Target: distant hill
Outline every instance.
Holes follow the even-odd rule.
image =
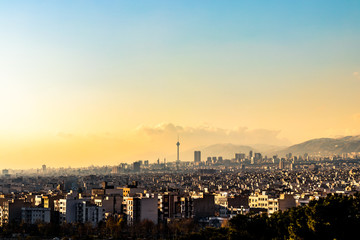
[[[273,154],[277,153],[280,156],[285,156],[285,154],[290,153],[294,155],[301,155],[305,153],[312,154],[326,155],[337,154],[347,153],[354,152],[360,152],[360,135],[358,136],[350,136],[339,138],[324,138],[314,139],[298,144],[289,147],[279,151],[274,151]]]
[[[231,159],[235,157],[235,153],[245,153],[247,157],[250,151],[262,153],[265,156],[271,157],[276,154],[282,157],[291,152],[294,155],[302,155],[306,153],[313,155],[328,155],[355,152],[360,152],[360,135],[358,136],[350,136],[338,138],[325,138],[313,139],[299,144],[293,145],[289,147],[268,145],[261,144],[249,146],[245,145],[238,145],[229,143],[225,144],[215,144],[207,146],[202,146],[183,151],[180,152],[180,161],[194,161],[194,151],[201,151],[201,155],[202,161],[206,161],[206,157],[217,157],[221,156],[225,159]],[[176,159],[176,155],[172,155],[169,159],[172,161]]]

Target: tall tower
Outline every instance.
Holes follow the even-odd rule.
[[[178,136],[178,140],[176,144],[177,146],[177,154],[176,167],[178,171],[179,169],[180,162],[179,155],[179,147],[180,145],[179,138]]]

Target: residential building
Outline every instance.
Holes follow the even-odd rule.
[[[51,213],[50,208],[34,207],[23,207],[21,210],[21,220],[25,223],[33,224],[40,223],[50,223],[51,219]]]

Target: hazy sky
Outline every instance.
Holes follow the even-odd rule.
[[[26,168],[39,166],[44,163],[50,166],[78,166],[112,164],[141,159],[154,160],[174,154],[177,134],[181,137],[183,150],[196,146],[217,143],[289,145],[313,138],[360,134],[360,1],[304,1],[158,1],[28,1],[13,0],[0,2],[0,167]]]

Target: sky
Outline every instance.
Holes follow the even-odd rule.
[[[229,1],[159,1],[146,0],[140,1],[50,1],[0,1],[0,162],[2,168],[36,168],[46,164],[51,167],[75,167],[93,165],[112,165],[144,159],[154,162],[157,158],[174,155],[178,134],[184,150],[209,144],[230,143],[246,145],[261,144],[285,146],[320,137],[334,137],[360,134],[360,101],[358,96],[360,85],[360,1],[313,1]]]

